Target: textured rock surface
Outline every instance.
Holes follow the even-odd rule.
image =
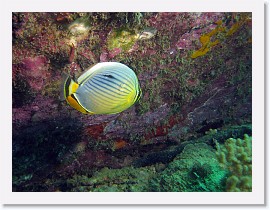
[[[103,167],[118,168],[129,166],[135,161],[150,153],[155,153],[201,136],[211,128],[218,129],[225,126],[251,123],[251,69],[252,65],[251,50],[251,14],[239,13],[13,13],[13,52],[12,75],[13,93],[12,97],[13,145],[13,171],[14,180],[13,191],[42,191],[55,190],[50,185],[42,184],[46,180],[51,180],[61,177],[66,180],[75,174],[90,175]],[[62,72],[68,72],[77,78],[84,69],[100,61],[115,61],[124,63],[134,69],[140,81],[143,93],[141,100],[131,108],[120,114],[88,116],[78,112],[59,100],[59,89]],[[108,47],[108,37],[112,32],[125,28],[138,34],[148,27],[156,29],[156,34],[149,39],[133,41],[131,49],[121,49],[121,44],[114,49]],[[204,43],[214,43],[206,46],[207,53],[192,59],[192,54],[200,49]],[[225,30],[215,30],[220,26]],[[205,38],[208,33],[209,42]]]
[[[179,192],[216,192],[225,191],[225,185],[226,177],[228,172],[220,167],[216,157],[215,150],[208,145],[203,143],[198,143],[196,144],[188,144],[184,149],[181,154],[176,157],[161,174],[150,181],[150,186],[152,187],[152,191]]]

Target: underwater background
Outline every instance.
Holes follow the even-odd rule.
[[[12,177],[14,192],[46,191],[53,192],[61,191],[76,192],[86,191],[115,192],[191,192],[252,191],[252,47],[252,13],[79,13],[65,13],[13,13],[12,18]],[[138,77],[142,92],[141,98],[135,105],[119,114],[107,115],[84,115],[59,99],[63,72],[68,73],[76,79],[89,67],[97,63],[108,61],[120,62],[130,67]]]

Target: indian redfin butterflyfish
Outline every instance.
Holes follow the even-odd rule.
[[[141,90],[137,76],[132,69],[122,63],[114,62],[101,62],[89,68],[75,81],[67,74],[63,79],[63,83],[61,87],[61,98],[65,99],[70,106],[85,114],[114,114],[119,113],[127,109],[140,99],[141,95]]]

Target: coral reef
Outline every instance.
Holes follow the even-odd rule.
[[[69,191],[79,192],[83,191],[94,192],[148,192],[148,184],[152,177],[155,173],[155,168],[153,167],[136,168],[130,167],[120,169],[112,169],[104,168],[95,174],[91,177],[83,176],[75,176],[67,180],[67,187],[72,189]]]
[[[224,140],[229,138],[232,137],[242,136],[245,134],[251,135],[252,133],[251,125],[249,124],[247,125],[225,127],[222,129],[214,129],[215,130],[213,133],[213,129],[208,129],[210,130],[205,132],[206,135],[202,136],[203,137],[193,139],[189,139],[188,141],[181,142],[179,145],[173,146],[168,149],[164,149],[160,151],[152,153],[145,155],[141,158],[136,159],[133,163],[134,166],[139,167],[152,165],[160,162],[163,163],[171,162],[176,156],[182,152],[186,145],[190,144],[203,143],[208,145],[212,145],[214,144],[213,140],[215,140],[215,143],[220,142],[218,143],[224,144]],[[180,129],[180,136],[178,132],[176,135],[174,131],[172,131],[171,135],[174,135],[174,138],[178,138],[182,135],[182,131]]]
[[[248,192],[252,191],[252,137],[245,134],[243,139],[237,138],[238,139],[231,138],[227,139],[223,145],[217,144],[217,151],[216,153],[219,161],[222,167],[227,169],[231,172],[226,182],[226,191],[233,192]]]
[[[221,145],[229,137],[237,138],[245,133],[251,136],[251,129],[241,125],[251,124],[252,103],[252,45],[251,32],[252,26],[251,13],[169,13],[139,12],[135,13],[67,12],[38,13],[16,12],[12,14],[12,89],[13,181],[13,191],[67,191],[75,188],[75,184],[67,187],[65,181],[76,176],[84,176],[89,179],[100,170],[105,167],[115,170],[131,166],[140,168],[160,164],[158,173],[162,173],[167,164],[179,155],[189,142],[213,145],[212,138],[216,138]],[[75,80],[86,69],[95,63],[103,61],[115,61],[123,63],[133,69],[139,79],[143,94],[140,101],[131,108],[119,114],[85,116],[70,107],[59,99],[59,89],[62,73],[69,73]],[[200,177],[204,175],[196,172],[192,175],[194,183],[201,184],[196,190],[212,190]],[[195,60],[191,57],[203,44],[208,51],[202,56],[198,56]],[[194,163],[194,172],[205,164],[201,163]],[[229,130],[226,134],[226,128],[239,127]],[[205,170],[206,177],[212,176]],[[209,132],[210,128],[218,132]],[[178,190],[189,190],[182,188]]]
[[[216,158],[214,149],[208,145],[203,143],[198,143],[194,144],[188,144],[180,154],[172,161],[164,171],[159,174],[156,178],[151,180],[150,185],[152,191],[179,192],[217,192],[224,191],[225,186],[224,184],[227,175],[227,171],[222,169],[219,165],[219,163]]]

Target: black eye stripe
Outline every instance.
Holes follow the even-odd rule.
[[[69,94],[69,87],[71,82],[71,78],[69,76],[68,78],[65,85],[65,96],[66,98]]]
[[[75,96],[74,95],[74,94],[69,95],[79,104],[79,103]]]
[[[90,113],[87,109],[86,109],[79,103],[77,99],[74,95],[74,94],[69,95],[85,110],[85,112]]]

